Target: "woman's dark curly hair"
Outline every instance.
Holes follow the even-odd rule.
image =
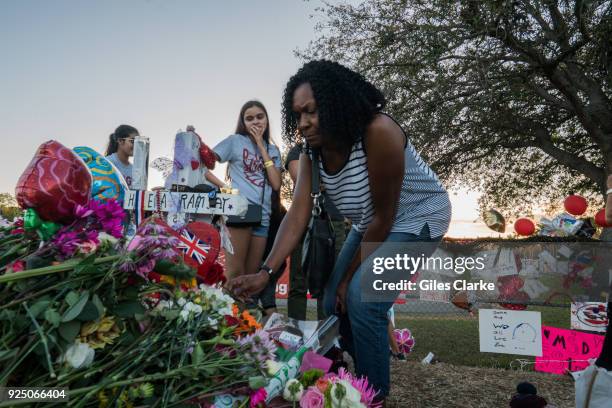
[[[302,84],[309,83],[312,89],[317,106],[320,132],[324,138],[333,138],[346,146],[351,146],[363,136],[366,128],[376,113],[380,112],[386,105],[385,97],[374,85],[369,82],[360,74],[338,63],[327,60],[315,60],[307,63],[301,67],[295,75],[291,77],[284,91],[282,110],[283,127],[284,133],[283,138],[287,145],[291,146],[299,142],[298,125],[297,118],[292,108],[294,91]]]

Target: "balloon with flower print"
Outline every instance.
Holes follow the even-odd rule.
[[[90,197],[92,178],[90,171],[77,154],[56,141],[49,141],[42,144],[37,150],[34,156],[18,180],[15,191],[18,204],[24,209],[33,208],[43,220],[64,223],[69,223],[75,219],[75,211],[78,205],[87,205]]]
[[[119,202],[123,202],[125,194],[128,189],[128,187],[123,177],[113,164],[100,154],[90,147],[80,146],[73,149],[85,163],[91,172],[93,181],[92,183],[91,198],[97,201],[107,201],[112,199]]]

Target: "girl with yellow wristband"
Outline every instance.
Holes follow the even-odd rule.
[[[229,227],[234,254],[226,253],[226,277],[231,278],[243,275],[245,271],[258,268],[262,261],[269,229],[271,208],[271,197],[272,191],[279,191],[281,184],[281,155],[278,147],[271,143],[268,115],[264,105],[258,101],[249,101],[241,108],[235,133],[229,136],[221,142],[213,149],[219,162],[228,162],[228,177],[231,181],[232,189],[238,189],[240,195],[246,198],[251,205],[261,205],[261,221],[259,226],[233,226]]]

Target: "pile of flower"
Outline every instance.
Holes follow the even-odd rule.
[[[376,391],[368,383],[367,378],[358,378],[341,367],[338,373],[329,373],[325,374],[320,370],[314,369],[304,372],[300,379],[293,379],[287,383],[283,392],[283,398],[287,401],[299,404],[299,408],[364,408],[377,407],[381,405],[375,402]]]
[[[0,387],[68,387],[71,406],[168,406],[189,405],[220,408],[225,406],[262,407],[274,396],[282,394],[282,385],[267,395],[273,379],[294,377],[306,348],[300,353],[288,351],[275,342],[253,315],[242,307],[219,286],[198,283],[195,270],[184,262],[182,253],[177,250],[177,238],[156,219],[143,223],[128,244],[121,234],[124,211],[113,201],[102,203],[92,201],[85,206],[77,206],[73,223],[63,226],[41,221],[33,210],[28,210],[22,219],[0,228],[0,342]],[[293,380],[285,387],[285,396],[302,407],[373,407],[374,392],[365,379],[358,379],[343,370],[338,374],[308,371],[299,378],[299,385]],[[218,396],[228,397],[231,405],[221,405]]]
[[[256,330],[258,323],[247,311],[242,311],[230,296],[217,287],[195,283],[196,271],[183,262],[182,254],[175,251],[175,238],[152,223],[144,223],[126,250],[120,233],[123,210],[113,201],[101,204],[94,201],[77,209],[75,221],[68,225],[51,228],[52,234],[40,233],[41,222],[31,223],[31,214],[0,230],[0,345],[0,386],[39,387],[68,387],[71,406],[111,406],[200,404],[223,391],[248,386],[250,378],[262,376],[262,369],[253,350],[261,345],[252,337],[241,337]]]

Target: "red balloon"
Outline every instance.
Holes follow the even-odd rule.
[[[178,249],[182,250],[185,262],[189,265],[198,270],[198,274],[201,275],[212,267],[217,259],[220,249],[220,234],[211,224],[199,221],[189,223],[179,232],[175,231],[168,227],[171,233],[177,237],[181,241]]]
[[[580,215],[584,214],[588,206],[587,200],[583,197],[579,195],[572,194],[567,197],[564,202],[564,207],[569,214],[576,215]]]
[[[605,208],[597,212],[595,216],[595,221],[598,226],[603,227],[612,227],[612,225],[608,224],[606,221],[605,212]]]
[[[528,236],[532,235],[535,231],[535,225],[532,220],[531,220],[527,218],[521,218],[517,220],[516,220],[514,224],[514,228],[516,232],[520,235],[524,236]]]
[[[55,222],[68,223],[74,220],[74,215],[77,205],[85,205],[89,200],[92,183],[92,177],[90,171],[76,153],[56,141],[48,141],[40,146],[26,169],[22,174],[16,186],[16,198],[20,206],[25,209],[34,208],[42,219]]]

